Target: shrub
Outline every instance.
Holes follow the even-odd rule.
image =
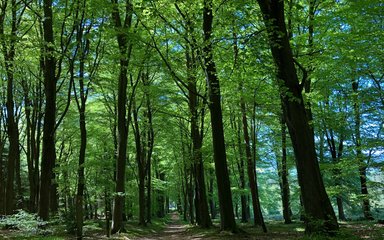
[[[12,215],[6,216],[0,219],[0,227],[3,229],[13,229],[21,231],[23,234],[30,235],[42,234],[46,235],[49,231],[45,229],[47,222],[45,222],[39,219],[39,218],[36,214],[32,214],[27,212],[23,210],[18,210],[18,212],[17,213]]]

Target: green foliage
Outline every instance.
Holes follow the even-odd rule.
[[[77,226],[75,220],[75,215],[76,213],[74,207],[70,207],[69,206],[68,211],[62,213],[61,218],[61,223],[64,224],[65,228],[65,232],[69,234],[75,234],[76,232]]]
[[[5,229],[14,229],[19,230],[22,234],[26,236],[37,235],[45,235],[50,233],[51,231],[47,229],[47,225],[48,223],[41,220],[40,220],[36,214],[32,214],[27,212],[23,210],[17,210],[19,211],[15,214],[7,216],[3,216],[0,220],[0,228]]]

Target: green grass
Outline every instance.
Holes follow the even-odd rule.
[[[240,231],[236,234],[228,232],[220,232],[219,223],[214,220],[214,226],[208,229],[203,229],[197,226],[186,223],[181,220],[175,222],[168,217],[161,219],[153,219],[151,224],[144,226],[139,226],[137,221],[130,221],[125,224],[126,232],[114,235],[109,239],[139,239],[143,237],[160,236],[165,236],[164,231],[169,223],[176,224],[174,223],[185,225],[185,230],[180,233],[180,239],[189,237],[212,240],[247,239],[268,240],[288,240],[292,239],[307,240],[342,240],[340,239],[353,240],[362,239],[377,240],[384,239],[384,226],[380,225],[375,222],[364,221],[340,222],[340,231],[333,237],[329,237],[322,235],[306,236],[304,233],[304,224],[300,222],[295,222],[291,224],[285,224],[279,221],[271,221],[267,222],[268,233],[263,233],[260,227],[256,227],[249,223],[238,223]],[[48,225],[46,231],[34,234],[19,230],[0,230],[0,239],[38,239],[57,240],[72,239],[76,236],[67,234],[62,223],[57,222]],[[85,222],[84,231],[84,236],[88,239],[106,239],[105,224],[104,220],[92,220]]]

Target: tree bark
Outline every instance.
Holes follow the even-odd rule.
[[[165,198],[164,196],[165,194],[163,190],[158,190],[157,193],[157,210],[156,214],[158,218],[164,218],[165,216]],[[156,176],[157,174],[157,178],[161,181],[165,181],[165,173],[163,172],[158,172],[157,170]]]
[[[287,152],[286,131],[286,126],[283,115],[282,117],[281,115],[281,124],[282,150],[281,163],[281,167],[279,167],[278,171],[280,179],[281,194],[282,198],[283,213],[284,223],[288,224],[292,223],[291,217],[290,196],[290,191],[288,178],[287,157]]]
[[[77,85],[73,84],[73,88],[78,111],[79,115],[80,137],[80,147],[78,163],[78,180],[77,184],[76,207],[76,237],[81,240],[83,235],[83,229],[84,215],[88,215],[87,211],[84,212],[84,202],[85,180],[85,163],[87,140],[86,115],[86,103],[88,95],[88,89],[84,86],[84,82],[85,66],[86,56],[89,51],[90,42],[83,33],[91,29],[84,29],[84,23],[85,19],[80,19],[77,28],[77,47],[80,53],[79,62],[78,76],[79,82],[79,91],[77,94],[76,86]],[[85,9],[77,9],[83,17]],[[86,6],[79,6],[79,8],[83,8]],[[71,63],[73,69],[74,63]],[[74,75],[74,73],[72,70],[71,74]],[[73,61],[77,60],[75,58]],[[87,205],[85,203],[85,208]],[[92,77],[92,74],[89,75]],[[85,1],[83,4],[85,5]]]
[[[41,166],[41,176],[39,198],[39,207],[38,214],[41,219],[45,221],[49,219],[49,211],[51,191],[53,172],[56,157],[55,144],[55,127],[56,105],[56,76],[55,78],[56,61],[54,55],[54,46],[53,23],[52,0],[44,0],[43,3],[44,18],[43,23],[43,34],[45,43],[44,46],[44,76],[45,98],[44,123],[43,130],[43,144]]]
[[[243,155],[243,150],[241,140],[241,121],[243,121],[239,119],[239,123],[237,127],[236,124],[236,119],[234,119],[230,122],[232,122],[233,128],[236,132],[237,143],[238,147],[238,154],[239,160],[238,158],[237,166],[239,174],[239,186],[242,191],[240,198],[241,202],[241,222],[243,223],[248,222],[248,218],[249,218],[247,210],[248,205],[247,201],[247,197],[244,191],[245,191],[245,187],[246,183],[245,178],[245,171]],[[234,55],[234,69],[238,69],[238,54],[239,56],[238,41],[237,34],[234,30],[233,33],[233,37],[234,41],[233,45]],[[242,83],[243,79],[239,80],[241,81],[239,88],[240,91],[243,91]],[[240,100],[242,105],[244,100],[242,95]],[[240,109],[242,111],[242,106],[241,104]],[[242,116],[243,115],[246,114],[242,112]],[[245,109],[245,104],[244,107]]]
[[[196,71],[197,64],[194,55],[193,48],[191,53],[186,53],[187,64],[188,74],[188,96],[189,110],[191,114],[190,121],[191,119],[191,124],[192,154],[194,169],[195,177],[196,199],[195,207],[196,209],[196,218],[197,222],[201,227],[205,228],[209,228],[212,224],[211,219],[209,213],[206,190],[204,170],[204,166],[202,154],[202,145],[203,137],[200,133],[199,126],[199,115],[197,90],[196,81],[197,80],[194,75]],[[201,121],[204,121],[204,112],[200,112],[203,116],[201,117]]]
[[[148,89],[150,85],[149,73],[148,71],[143,74],[143,84],[145,88],[144,92],[146,105],[146,110],[145,114],[146,120],[146,132],[147,130],[145,145],[145,149],[142,150],[146,152],[146,158],[145,162],[147,179],[147,195],[146,204],[147,214],[146,219],[147,223],[151,223],[152,213],[152,194],[151,196],[152,190],[152,172],[151,174],[152,166],[152,156],[154,144],[154,134],[152,108],[151,99],[149,94]]]
[[[311,234],[317,232],[323,232],[332,233],[338,230],[338,223],[324,186],[316,154],[314,140],[314,135],[310,125],[302,94],[303,84],[300,85],[294,63],[292,52],[286,30],[284,12],[284,1],[257,0],[263,14],[264,22],[267,28],[270,44],[271,51],[277,68],[277,84],[279,87],[285,120],[290,134],[296,159],[296,163],[306,217],[306,233]]]
[[[227,164],[225,143],[224,134],[222,115],[220,86],[215,63],[213,57],[212,34],[213,17],[212,4],[212,0],[204,0],[203,18],[204,44],[203,50],[204,58],[205,71],[209,94],[209,106],[211,118],[213,145],[213,150],[218,191],[220,208],[220,216],[221,220],[220,225],[221,230],[228,230],[233,232],[237,232],[237,228],[234,216],[229,176]]]
[[[20,161],[19,138],[19,133],[17,117],[15,113],[14,90],[14,73],[15,71],[14,66],[15,54],[16,52],[15,47],[16,43],[18,26],[17,21],[17,3],[15,0],[11,0],[11,30],[9,43],[3,38],[2,38],[1,42],[7,81],[6,107],[7,113],[7,131],[9,143],[9,149],[7,167],[7,177],[5,193],[5,212],[7,215],[12,214],[15,207],[15,193],[14,184],[16,180],[18,198],[21,197]],[[0,33],[3,37],[5,33],[4,27],[8,1],[4,1],[1,5],[0,24]]]
[[[117,119],[118,140],[117,144],[118,144],[116,164],[116,184],[112,222],[112,226],[111,233],[113,234],[124,230],[123,219],[125,192],[125,182],[126,154],[128,131],[126,108],[127,98],[127,88],[128,78],[127,74],[132,45],[129,43],[127,35],[131,26],[133,7],[131,1],[127,1],[125,8],[125,19],[123,24],[120,15],[118,0],[111,0],[113,5],[112,12],[112,18],[116,32],[116,39],[119,47],[120,59],[120,63],[118,87]],[[122,31],[123,28],[126,31]]]
[[[139,109],[136,106],[135,100],[133,100],[133,117],[134,129],[133,127],[135,137],[136,155],[136,161],[138,169],[139,185],[138,184],[139,192],[139,225],[146,226],[146,222],[145,219],[146,217],[145,212],[146,208],[145,193],[145,189],[146,163],[145,158],[146,160],[145,147],[144,145],[143,147],[141,132],[140,134],[140,129],[138,121],[138,113]]]

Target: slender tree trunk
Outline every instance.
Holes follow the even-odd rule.
[[[191,224],[195,224],[194,204],[194,198],[193,181],[193,173],[192,169],[189,169],[189,181],[187,182],[187,186],[189,211],[190,222]]]
[[[35,192],[36,192],[34,180],[34,164],[32,152],[32,135],[34,135],[34,130],[32,126],[31,113],[32,103],[29,97],[29,87],[26,82],[23,82],[24,97],[25,107],[26,129],[27,147],[26,151],[26,155],[28,170],[28,177],[30,192],[29,190],[29,195],[28,208],[30,212],[35,212]]]
[[[7,80],[6,107],[7,113],[7,129],[9,144],[9,149],[7,167],[7,177],[5,195],[5,212],[7,215],[12,214],[15,208],[15,192],[14,185],[16,179],[17,192],[18,198],[21,197],[20,159],[19,140],[19,133],[17,117],[15,112],[14,91],[14,72],[15,48],[17,36],[17,3],[15,0],[11,0],[11,30],[9,43],[3,38],[1,41],[2,49]],[[3,37],[5,34],[4,26],[5,22],[8,1],[1,3],[0,25],[0,33]]]
[[[82,239],[83,230],[84,208],[83,200],[84,198],[85,178],[84,173],[85,155],[87,140],[87,136],[85,110],[85,102],[82,101],[81,110],[79,113],[80,133],[80,138],[81,138],[79,158],[78,165],[78,182],[77,186],[76,207],[76,221],[77,229],[76,233],[77,239]]]
[[[360,106],[358,96],[359,85],[356,79],[352,84],[352,89],[354,93],[353,101],[354,101],[353,105],[354,111],[355,133],[355,138],[356,156],[358,161],[359,167],[360,190],[363,197],[362,205],[363,215],[364,213],[364,218],[368,220],[372,220],[373,218],[372,214],[371,214],[369,198],[367,184],[367,165],[364,159],[361,147],[361,134],[360,129],[361,125],[360,112]]]
[[[182,123],[180,121],[180,137],[181,147],[182,157],[183,161],[182,166],[180,169],[181,176],[183,176],[181,180],[182,180],[183,196],[183,204],[184,202],[183,211],[183,220],[186,221],[188,220],[189,199],[189,188],[188,179],[187,162],[188,162],[185,145],[184,138]]]
[[[282,146],[282,150],[281,167],[278,171],[279,173],[281,189],[282,202],[283,210],[283,215],[285,224],[289,224],[292,222],[291,219],[290,195],[290,191],[288,179],[287,158],[287,152],[286,131],[286,126],[283,115],[281,118],[281,128]]]
[[[151,223],[152,213],[152,199],[151,195],[152,187],[151,189],[152,183],[152,172],[151,174],[152,166],[152,157],[154,142],[153,116],[152,113],[152,106],[149,92],[146,89],[144,94],[146,98],[146,110],[145,114],[146,120],[146,126],[147,136],[145,148],[143,151],[146,151],[146,164],[147,186],[147,201],[146,206],[147,212],[147,216],[146,218],[148,223]],[[150,85],[149,73],[147,71],[143,76],[143,85],[148,88]]]
[[[138,184],[139,190],[139,225],[146,226],[146,222],[145,220],[146,216],[145,213],[146,207],[145,194],[145,190],[146,162],[145,146],[143,146],[141,133],[140,132],[140,128],[138,120],[138,113],[139,109],[136,106],[135,100],[133,100],[133,117],[135,141],[136,151],[136,161],[138,169],[139,185]]]
[[[1,196],[5,196],[5,192],[4,169],[3,157],[3,153],[5,142],[5,138],[4,140],[2,134],[0,134],[0,174],[0,192]],[[0,214],[3,215],[5,214],[5,199],[4,197],[0,197]],[[2,120],[2,116],[0,116],[0,124],[3,124]],[[0,129],[1,132],[4,129]]]
[[[313,131],[310,126],[302,95],[303,85],[299,83],[294,63],[292,52],[286,30],[284,12],[284,1],[278,1],[258,0],[268,32],[272,54],[278,69],[277,79],[280,92],[284,115],[291,138],[296,159],[296,163],[306,217],[306,233],[311,234],[315,232],[326,232],[331,233],[339,229],[338,223],[324,186],[317,159],[315,148]]]
[[[204,39],[205,43],[203,49],[206,78],[209,92],[209,106],[211,118],[213,145],[213,151],[219,199],[220,209],[220,216],[221,220],[220,224],[221,230],[228,230],[233,232],[237,232],[237,228],[234,215],[232,200],[232,193],[231,193],[229,176],[227,164],[225,142],[224,136],[223,121],[221,105],[221,97],[219,80],[217,75],[216,66],[213,58],[212,33],[213,16],[212,5],[212,0],[204,0],[203,19],[203,23]]]
[[[335,166],[334,166],[332,171],[334,176],[335,186],[337,187],[341,185],[341,170],[339,166],[336,166],[339,162],[342,155],[343,147],[343,137],[342,135],[340,136],[338,149],[336,149],[336,143],[333,129],[329,129],[325,131],[326,138],[331,156],[332,157],[332,161]],[[341,193],[336,194],[336,202],[338,211],[338,215],[340,220],[346,220]]]
[[[86,103],[88,95],[88,90],[84,85],[85,64],[87,52],[89,51],[89,46],[90,42],[88,39],[84,39],[84,31],[83,20],[82,18],[77,28],[77,41],[80,52],[78,75],[79,81],[79,94],[77,92],[75,84],[73,84],[73,88],[75,93],[75,98],[77,105],[79,115],[80,135],[80,147],[78,163],[78,180],[77,184],[76,207],[76,233],[77,239],[82,239],[83,233],[84,211],[84,202],[85,180],[85,163],[87,140],[86,115]],[[88,217],[88,211],[85,211],[85,216]],[[84,8],[80,11],[84,14]],[[85,207],[88,206],[86,202]]]
[[[237,142],[239,155],[239,159],[237,163],[238,170],[239,174],[239,186],[242,191],[240,198],[241,202],[241,222],[243,223],[248,222],[247,209],[247,198],[244,192],[246,183],[245,180],[245,172],[242,146],[241,139],[241,120],[239,120],[239,123],[237,127],[236,124],[236,120],[232,121],[233,128],[236,132]],[[234,55],[234,69],[238,69],[238,54],[239,54],[237,34],[234,30],[233,33],[233,37],[234,41],[233,45]],[[240,84],[239,89],[241,92],[243,91],[242,82],[244,80],[240,79],[241,83]],[[241,105],[244,101],[243,97],[242,96],[241,99]],[[242,116],[246,113],[242,112]],[[244,107],[245,109],[245,104]],[[242,108],[242,104],[241,107]]]
[[[42,129],[43,113],[42,108],[44,99],[42,91],[42,84],[43,83],[39,82],[35,90],[38,96],[34,105],[35,119],[34,123],[34,127],[36,130],[36,134],[34,130],[32,133],[31,145],[32,143],[32,152],[34,164],[34,182],[36,187],[35,192],[35,211],[38,212],[40,185],[40,151],[41,141]],[[42,59],[41,62],[43,62]]]
[[[210,169],[209,172],[209,190],[208,188],[209,196],[209,207],[211,215],[211,219],[215,219],[216,217],[216,206],[214,198],[214,173],[213,169]]]
[[[192,164],[193,173],[194,187],[194,206],[194,211],[197,225],[201,225],[200,207],[200,197],[199,193],[198,184],[199,184],[197,178],[197,168],[196,164]]]
[[[204,167],[203,159],[202,154],[202,146],[203,136],[200,134],[198,118],[199,120],[198,107],[198,100],[196,83],[196,79],[194,75],[197,64],[193,52],[190,55],[187,51],[186,58],[187,58],[188,80],[188,95],[189,108],[191,115],[191,127],[192,149],[193,166],[195,175],[196,200],[195,204],[196,212],[196,218],[197,222],[201,227],[205,228],[209,228],[212,224],[209,214],[207,198],[205,182]],[[203,117],[201,117],[201,118],[203,122]]]
[[[244,137],[247,163],[247,170],[252,199],[252,203],[254,216],[254,224],[262,227],[263,232],[268,232],[262,215],[260,203],[259,199],[258,188],[256,178],[256,167],[252,157],[251,151],[250,140],[248,132],[248,125],[246,113],[246,107],[245,102],[243,96],[242,96],[240,101],[242,116],[243,133]],[[242,83],[240,83],[240,90],[243,91]],[[252,144],[256,144],[255,142]]]
[[[152,187],[151,180],[151,162],[149,158],[149,156],[147,160],[149,160],[147,163],[147,190],[146,207],[147,210],[146,215],[146,221],[147,223],[151,223],[152,215],[152,197],[151,192],[152,190],[151,185]]]

